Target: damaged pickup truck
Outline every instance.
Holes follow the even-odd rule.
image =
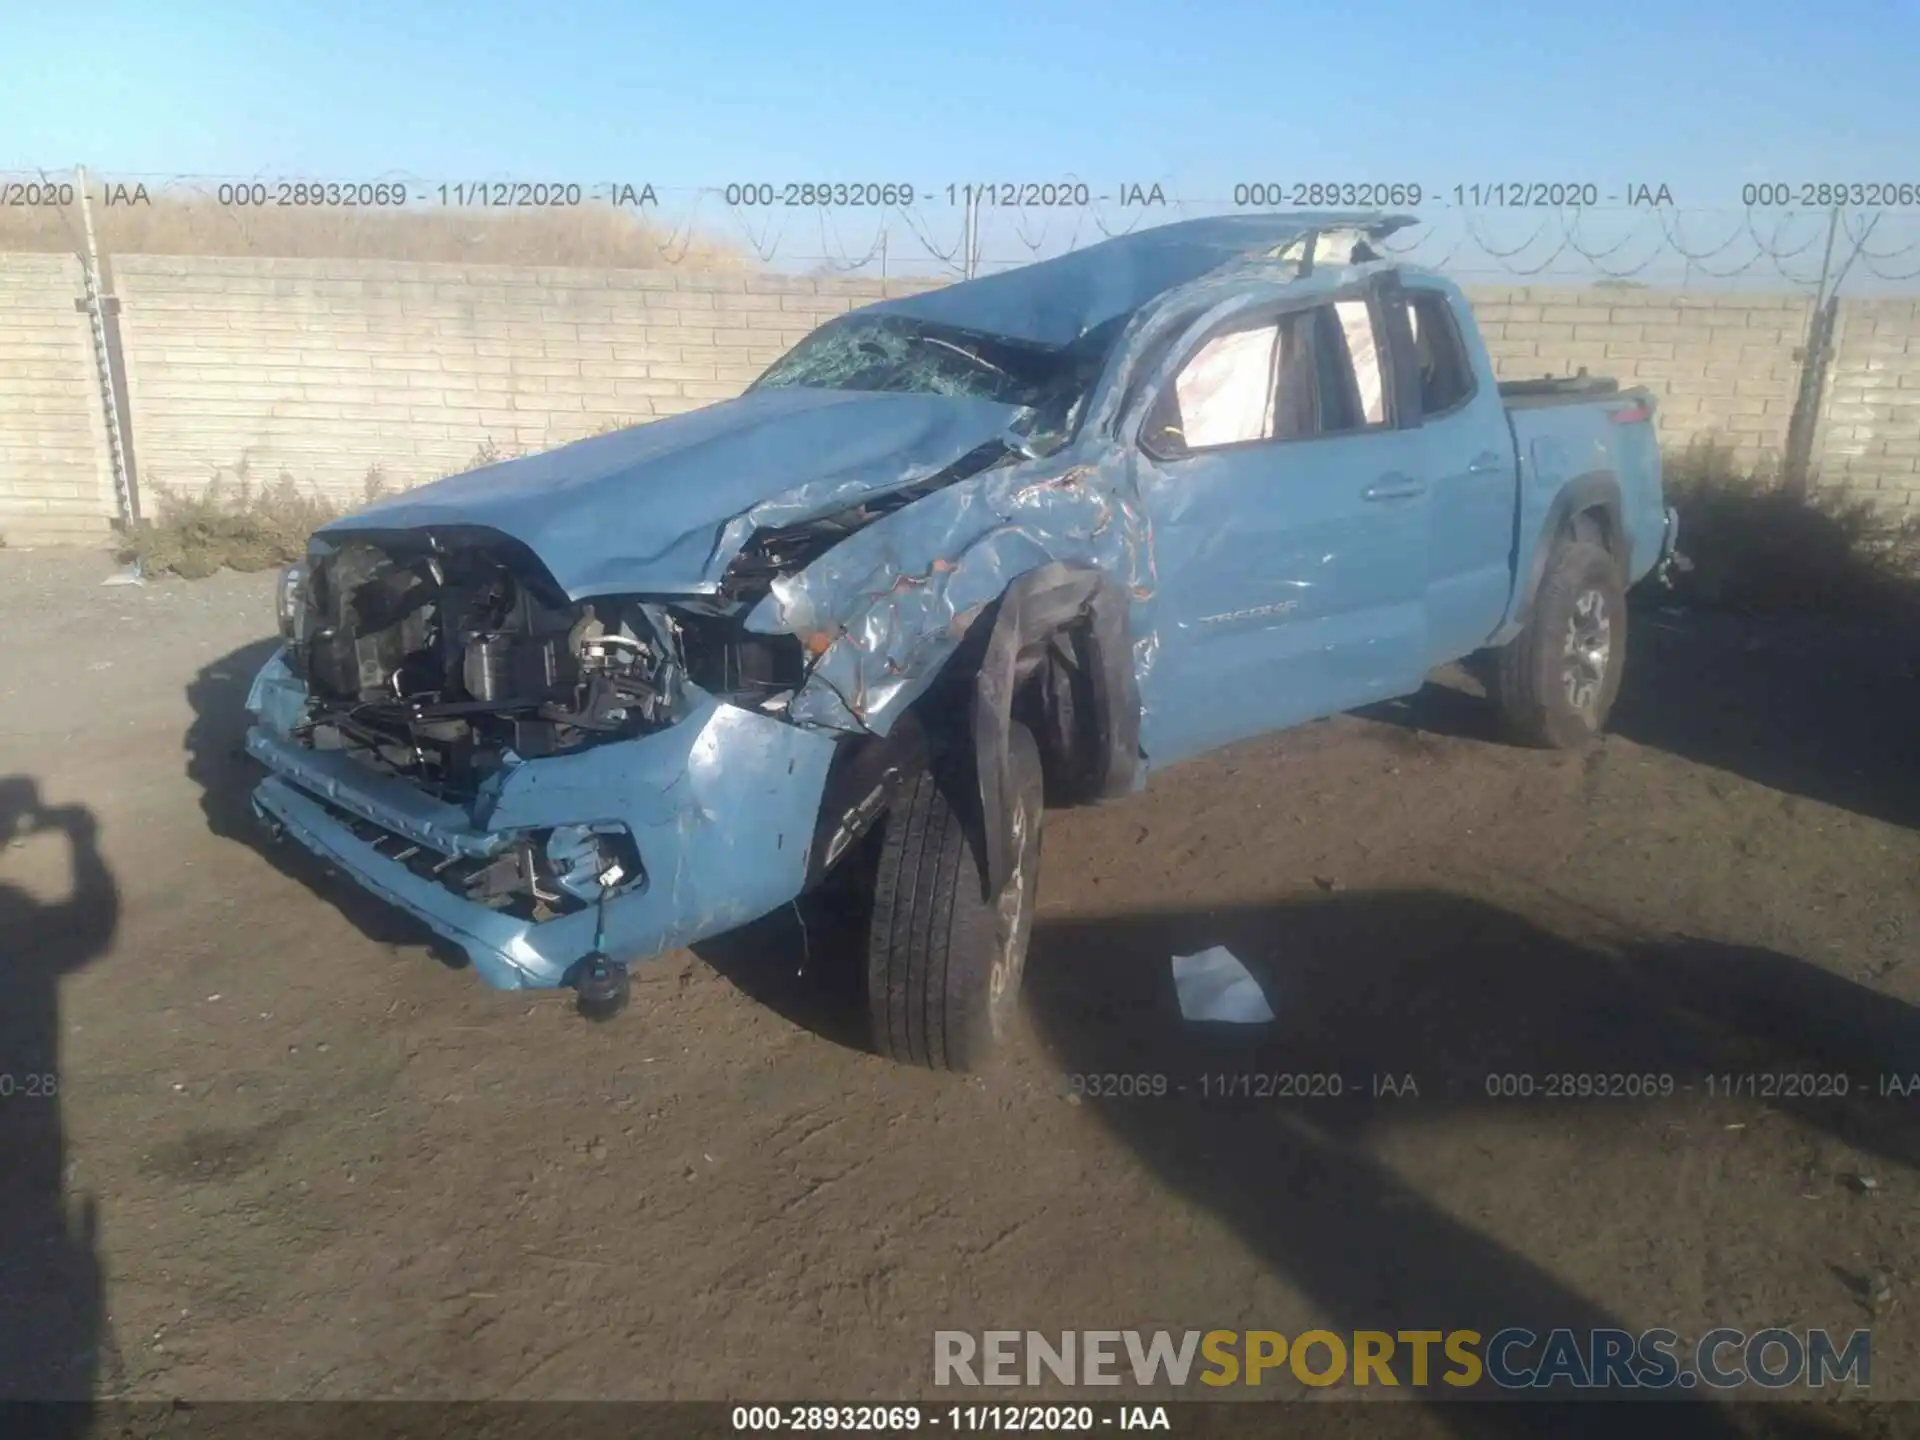
[[[1625,591],[1674,555],[1648,395],[1587,378],[1497,384],[1464,297],[1443,278],[1383,260],[1372,243],[1409,221],[1379,215],[1299,213],[1191,221],[1119,237],[1058,259],[857,310],[814,331],[738,399],[427,485],[325,526],[278,591],[284,645],[253,683],[248,751],[268,768],[253,803],[267,825],[452,940],[496,987],[573,987],[590,1015],[620,1008],[632,963],[755,920],[850,872],[868,903],[865,967],[876,1048],[903,1061],[962,1070],[983,1062],[1014,1011],[1034,908],[1043,808],[1122,798],[1164,766],[1232,742],[1417,690],[1437,664],[1487,652],[1495,704],[1524,743],[1577,746],[1606,722],[1626,652]]]

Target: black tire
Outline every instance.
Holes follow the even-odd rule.
[[[1598,544],[1578,540],[1558,543],[1548,558],[1527,625],[1515,639],[1494,653],[1493,698],[1506,731],[1519,743],[1538,748],[1571,749],[1589,744],[1604,728],[1620,689],[1627,648],[1627,612],[1623,578],[1613,557]]]
[[[979,858],[940,774],[927,770],[908,783],[881,823],[867,953],[868,996],[875,1049],[893,1060],[940,1070],[969,1071],[983,1066],[1017,1013],[1039,871],[1043,778],[1038,746],[1027,727],[1014,723],[1010,736],[1015,838],[1012,879],[993,903],[983,896]]]

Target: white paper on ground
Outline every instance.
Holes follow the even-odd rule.
[[[1182,1015],[1186,1020],[1240,1023],[1265,1023],[1276,1017],[1254,976],[1225,947],[1213,946],[1192,956],[1172,956],[1173,974]]]

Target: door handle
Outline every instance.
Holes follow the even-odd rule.
[[[1484,454],[1475,458],[1468,466],[1468,474],[1473,475],[1481,475],[1498,472],[1508,468],[1510,462],[1497,455],[1491,454]]]
[[[1391,475],[1382,477],[1362,492],[1362,498],[1371,503],[1413,498],[1425,494],[1427,487],[1424,482],[1402,475]]]

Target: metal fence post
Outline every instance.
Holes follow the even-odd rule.
[[[126,421],[124,369],[118,341],[117,300],[103,293],[96,237],[88,191],[88,177],[84,165],[76,168],[77,191],[82,215],[84,238],[83,269],[84,299],[78,303],[88,316],[115,489],[119,523],[124,530],[138,526],[141,518],[136,472]]]
[[[1813,448],[1833,347],[1832,343],[1839,303],[1838,296],[1830,295],[1816,302],[1800,359],[1799,383],[1789,423],[1782,479],[1792,493],[1803,498],[1811,492]]]

